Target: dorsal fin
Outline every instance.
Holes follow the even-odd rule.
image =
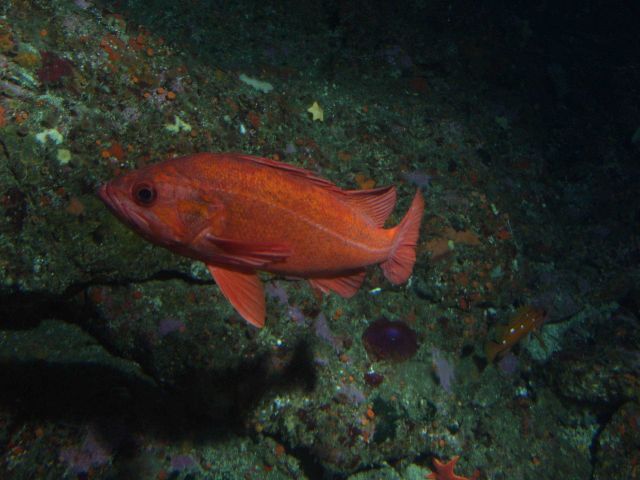
[[[234,159],[251,162],[277,169],[311,182],[315,185],[339,196],[341,200],[368,217],[374,225],[381,227],[395,206],[396,196],[395,186],[382,187],[368,190],[355,190],[345,191],[328,180],[319,177],[309,170],[271,159],[235,153],[231,155]]]
[[[343,191],[337,186],[328,180],[320,177],[306,169],[278,161],[267,158],[258,157],[254,156],[234,153],[229,155],[238,160],[242,160],[251,162],[277,169],[284,171],[294,176],[300,177],[313,183],[318,186],[326,189],[335,193],[342,193]]]
[[[394,186],[389,186],[366,190],[358,190],[342,191],[343,199],[351,206],[366,215],[378,227],[382,227],[395,206],[396,198],[396,190]]]

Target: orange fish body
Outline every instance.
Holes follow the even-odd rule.
[[[497,329],[495,341],[491,340],[485,344],[485,353],[489,362],[492,363],[496,357],[502,356],[526,335],[542,326],[547,317],[546,311],[544,309],[529,306],[519,308],[515,313],[507,325],[503,325]]]
[[[346,191],[304,169],[268,159],[238,154],[215,154],[203,153],[169,160],[128,173],[100,187],[98,194],[118,218],[146,239],[182,255],[205,262],[224,295],[247,321],[257,326],[264,325],[265,307],[262,285],[256,274],[257,270],[305,278],[325,293],[333,291],[344,297],[349,297],[356,293],[364,278],[364,267],[380,263],[387,278],[394,284],[405,282],[411,274],[424,204],[421,193],[417,192],[408,213],[398,226],[388,229],[381,228],[395,205],[395,187],[386,187],[370,190]]]

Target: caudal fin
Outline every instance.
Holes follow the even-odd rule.
[[[387,260],[380,265],[386,278],[393,284],[399,284],[404,282],[410,277],[416,258],[415,250],[417,245],[421,221],[424,209],[424,200],[419,189],[415,195],[408,211],[405,216],[397,227],[393,245],[389,256]]]

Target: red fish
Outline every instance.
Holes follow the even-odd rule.
[[[167,160],[129,173],[100,186],[99,196],[120,220],[147,240],[179,254],[204,262],[224,295],[244,319],[261,328],[265,320],[265,302],[263,288],[256,271],[264,271],[308,279],[312,285],[325,293],[331,291],[348,298],[356,293],[364,278],[366,265],[380,264],[387,279],[394,284],[404,283],[412,273],[424,203],[421,193],[417,192],[406,215],[396,227],[384,229],[383,224],[394,207],[396,195],[394,186],[365,190],[344,190],[304,169],[269,159],[237,154],[218,154],[203,153]]]
[[[508,323],[497,328],[495,341],[491,340],[487,341],[485,345],[485,353],[489,362],[492,363],[495,359],[503,356],[507,352],[525,336],[529,333],[538,329],[544,324],[547,319],[547,313],[544,309],[531,306],[525,306],[518,309]],[[543,346],[542,340],[539,339]]]

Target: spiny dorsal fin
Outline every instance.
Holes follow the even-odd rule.
[[[374,225],[382,227],[385,221],[395,206],[396,196],[395,186],[382,187],[368,190],[343,190],[328,180],[320,177],[310,171],[300,167],[295,166],[271,159],[241,154],[232,154],[235,159],[242,160],[255,163],[277,169],[311,182],[315,185],[340,196],[341,200],[370,218]]]
[[[232,154],[234,159],[247,161],[281,170],[290,174],[310,181],[316,185],[336,193],[343,192],[340,188],[328,180],[320,177],[306,169],[271,159],[241,154]]]

